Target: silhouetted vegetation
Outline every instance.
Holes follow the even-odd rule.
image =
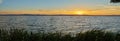
[[[0,41],[120,41],[120,33],[106,32],[107,31],[98,30],[94,30],[83,32],[78,33],[74,36],[70,34],[65,34],[60,32],[52,33],[48,33],[40,32],[38,33],[28,32],[24,30],[14,29],[6,30],[0,29]]]
[[[116,3],[120,2],[120,0],[111,0],[111,2]]]

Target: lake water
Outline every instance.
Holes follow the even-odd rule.
[[[120,16],[0,16],[0,28],[8,28],[6,29],[11,28],[23,28],[27,30],[34,31],[41,31],[50,32],[59,31],[67,33],[68,32],[74,32],[72,33],[76,32],[85,31],[93,29],[98,29],[110,31],[120,31]]]

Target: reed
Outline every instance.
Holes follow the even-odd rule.
[[[120,33],[118,32],[119,33],[108,32],[100,30],[90,30],[83,33],[83,32],[78,33],[74,36],[72,36],[69,34],[64,34],[60,32],[52,33],[46,33],[42,32],[36,33],[26,31],[22,29],[9,29],[11,30],[0,29],[0,41],[120,41]]]

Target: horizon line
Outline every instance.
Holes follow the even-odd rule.
[[[40,14],[0,14],[0,16],[120,16],[120,15],[70,15],[60,14],[52,15]]]

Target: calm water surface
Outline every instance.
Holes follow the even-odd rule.
[[[0,16],[0,28],[8,28],[6,29],[11,28],[23,28],[27,30],[34,31],[41,31],[52,32],[56,31],[69,32],[77,32],[84,31],[92,29],[100,29],[110,31],[120,31],[120,16]]]

